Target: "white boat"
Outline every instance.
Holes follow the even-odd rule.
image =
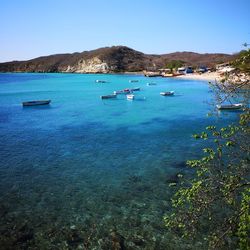
[[[97,80],[94,82],[99,83],[106,83],[106,81],[104,80]]]
[[[127,100],[133,100],[134,99],[134,95],[133,94],[129,94],[128,96],[127,94]]]
[[[102,100],[103,99],[110,99],[115,98],[118,96],[116,94],[112,94],[110,95],[106,95],[100,96]]]
[[[148,86],[158,85],[156,83],[152,82],[151,83],[147,83],[147,87]]]
[[[166,92],[160,92],[160,95],[165,96],[173,96],[174,95],[174,91],[168,91]]]
[[[32,101],[22,102],[22,105],[25,106],[35,106],[42,105],[46,105],[50,104],[51,100],[39,100],[35,101]]]
[[[232,104],[220,105],[216,105],[217,109],[222,110],[231,110],[240,109],[244,106],[243,105],[242,103],[238,103],[236,104]]]

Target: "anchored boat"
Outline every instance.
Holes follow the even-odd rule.
[[[110,99],[115,98],[118,96],[116,94],[112,94],[110,95],[106,95],[100,96],[102,100],[103,99]]]
[[[22,105],[25,106],[35,106],[42,105],[46,105],[50,104],[51,100],[39,100],[35,101],[32,101],[22,102]]]
[[[134,99],[134,95],[133,94],[129,94],[128,96],[127,94],[127,100],[133,100]]]
[[[129,89],[126,89],[122,90],[114,91],[114,94],[127,94],[131,93],[131,90]]]
[[[140,87],[138,87],[129,89],[128,88],[123,90],[114,91],[114,94],[129,94],[133,92],[134,91],[140,91]]]
[[[222,110],[231,110],[240,109],[244,106],[243,105],[242,103],[236,103],[238,104],[234,104],[220,105],[216,105],[217,109]]]
[[[94,82],[99,83],[106,83],[106,81],[104,80],[97,80]]]
[[[136,91],[140,91],[140,87],[136,87],[136,88],[129,89],[131,92]]]
[[[173,96],[174,95],[174,91],[168,91],[166,92],[160,92],[160,95],[165,96]]]

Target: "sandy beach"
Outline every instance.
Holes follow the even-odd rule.
[[[181,78],[193,80],[197,80],[212,81],[218,81],[222,78],[221,77],[217,72],[209,72],[201,74],[195,73],[187,74],[179,76],[176,77]]]

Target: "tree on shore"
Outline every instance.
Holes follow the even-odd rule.
[[[244,72],[250,74],[250,49],[246,49],[248,50],[244,50],[240,52],[240,55],[238,59],[237,59],[233,62],[233,66],[240,70],[242,72]]]
[[[172,71],[171,72],[174,70],[177,70],[178,68],[183,66],[184,64],[184,62],[180,60],[173,60],[171,61],[166,64],[166,68],[168,68]]]
[[[250,249],[250,173],[250,111],[248,107],[249,96],[245,95],[245,102],[246,105],[244,111],[240,114],[238,124],[232,124],[222,128],[218,128],[215,126],[208,126],[205,131],[200,134],[192,135],[196,139],[206,141],[207,147],[203,149],[205,155],[200,159],[191,160],[187,161],[187,165],[194,170],[195,174],[192,178],[185,178],[181,176],[179,185],[172,187],[177,189],[172,199],[172,209],[164,218],[165,224],[169,230],[184,238],[191,239],[195,239],[203,244],[204,248],[213,249]],[[228,101],[244,89],[249,95],[249,82],[243,84],[236,84],[228,82],[225,84],[218,84],[214,85],[217,97],[222,102],[226,100]],[[248,52],[241,54],[238,60],[234,62],[240,70],[247,72],[249,68],[249,49]]]

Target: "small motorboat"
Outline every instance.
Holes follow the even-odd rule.
[[[136,91],[140,91],[140,87],[136,87],[136,88],[129,89],[131,92]]]
[[[168,91],[166,92],[160,92],[160,95],[165,96],[173,96],[174,95],[174,91]]]
[[[99,83],[106,83],[106,81],[104,80],[97,80],[94,82]]]
[[[110,95],[106,95],[100,96],[102,100],[103,99],[110,99],[115,98],[118,96],[116,94],[112,94]]]
[[[152,82],[148,83],[147,82],[147,86],[151,86],[158,85],[156,83]]]
[[[236,104],[232,104],[220,105],[216,105],[217,109],[220,110],[231,110],[240,109],[244,106],[243,105],[242,103],[238,103]]]
[[[50,104],[51,100],[39,100],[35,101],[32,101],[22,102],[22,105],[25,106],[35,106],[42,105],[46,105]]]
[[[127,94],[131,93],[131,90],[129,89],[126,89],[122,90],[114,91],[114,94]]]
[[[127,94],[127,100],[133,100],[134,99],[134,95],[133,94],[129,94],[128,96]]]
[[[139,82],[138,80],[129,80],[130,83]]]

